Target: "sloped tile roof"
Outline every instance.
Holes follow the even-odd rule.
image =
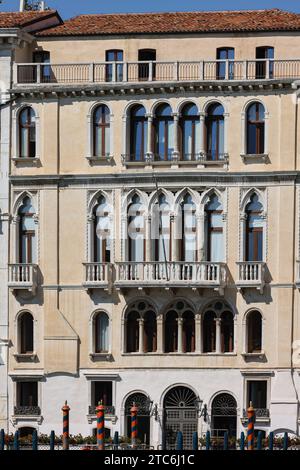
[[[229,32],[287,31],[300,31],[300,14],[292,13],[277,9],[269,10],[220,11],[202,12],[204,11],[192,12],[157,13],[131,14],[104,14],[82,15],[69,19],[60,25],[41,32],[38,36],[72,36],[134,34],[200,33]]]
[[[0,12],[0,28],[8,28],[25,27],[37,21],[51,17],[57,15],[57,12],[54,10],[49,10],[45,11],[36,11],[14,12]]]

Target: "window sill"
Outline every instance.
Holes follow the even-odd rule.
[[[240,155],[244,162],[246,161],[256,163],[265,162],[263,163],[269,162],[269,154],[242,154]]]
[[[107,352],[109,353],[90,353],[89,355],[91,360],[94,361],[112,361],[113,357],[111,353]]]
[[[92,156],[88,156],[86,157],[87,161],[91,164],[111,164],[114,158],[113,155],[109,155],[101,157]]]
[[[245,352],[241,353],[241,356],[245,358],[243,359],[262,359],[266,357],[265,351],[261,350],[263,351],[258,352],[248,353]]]
[[[16,164],[21,163],[27,163],[25,164],[31,163],[32,165],[36,165],[40,163],[40,158],[38,157],[12,157],[12,161]]]
[[[19,423],[28,423],[26,422],[32,423],[36,423],[40,425],[42,424],[43,420],[43,416],[41,415],[13,415],[11,420],[12,420],[13,425],[17,425]]]
[[[13,354],[14,358],[19,362],[35,362],[37,358],[37,355],[34,351],[33,353],[29,353],[23,354],[19,353]]]

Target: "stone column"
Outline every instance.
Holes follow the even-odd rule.
[[[157,353],[162,354],[164,351],[164,330],[163,317],[162,315],[158,315],[157,318]]]
[[[195,317],[195,351],[198,355],[199,354],[202,352],[202,326],[201,315],[197,314]]]
[[[221,318],[217,317],[215,320],[216,324],[216,352],[217,354],[221,354]]]
[[[152,144],[152,136],[153,120],[153,116],[149,114],[146,115],[147,119],[147,144],[146,161],[149,163],[153,161],[154,157],[154,152]]]
[[[179,317],[177,320],[178,324],[178,353],[182,353],[183,351],[183,319]]]
[[[179,130],[179,120],[180,116],[179,113],[173,113],[172,116],[173,116],[174,128],[174,149],[172,155],[172,168],[178,168],[178,160],[180,159],[180,155],[178,142]]]
[[[139,353],[144,353],[144,319],[140,319],[138,320],[139,324]]]

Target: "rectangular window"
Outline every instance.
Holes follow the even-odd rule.
[[[138,52],[138,61],[143,63],[139,63],[139,80],[149,80],[149,75],[150,69],[149,62],[155,62],[156,60],[156,50],[152,49],[140,49]],[[152,67],[152,78],[155,79],[155,64],[153,64]]]
[[[219,61],[217,64],[217,79],[222,80],[226,79],[226,61],[228,61],[228,79],[230,80],[234,79],[234,48],[228,48],[221,48],[217,49],[217,60]]]
[[[98,405],[102,400],[103,405],[106,406],[112,406],[112,382],[110,381],[95,381],[91,383],[92,387],[92,405],[94,406],[98,406]]]
[[[267,404],[267,381],[265,380],[250,380],[248,381],[247,382],[247,400],[246,407],[248,407],[251,401],[254,409],[265,409],[268,407]]]
[[[261,47],[257,47],[256,50],[256,60],[257,58],[256,67],[256,79],[264,79],[266,78],[267,64],[266,60],[262,60],[264,59],[268,59],[269,61],[269,78],[273,79],[274,73],[274,48],[272,47],[265,46]]]
[[[38,382],[30,381],[26,382],[18,382],[17,385],[17,406],[38,406]]]
[[[109,50],[107,51],[106,52],[106,62],[110,62],[110,63],[106,65],[106,81],[108,82],[115,81],[119,82],[123,81],[123,51],[121,50]],[[117,62],[114,66],[113,62]],[[114,72],[115,69],[115,76],[113,76]]]
[[[41,81],[44,82],[50,82],[51,80],[51,75],[50,56],[50,52],[46,51],[35,51],[33,54],[33,62],[36,63],[43,64],[41,68]],[[35,77],[35,82],[36,80],[36,75]]]

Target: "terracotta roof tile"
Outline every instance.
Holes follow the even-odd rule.
[[[37,11],[15,12],[0,12],[0,28],[9,28],[24,27],[40,19],[44,19],[52,16],[56,14],[56,11],[52,10],[45,11]]]
[[[51,28],[40,33],[39,36],[66,36],[99,35],[134,34],[153,33],[151,34],[182,33],[236,32],[267,31],[291,31],[300,30],[300,14],[292,13],[277,9],[269,10],[247,10],[241,11],[193,12],[156,13],[134,14],[106,14],[82,15],[69,19],[59,26]]]

